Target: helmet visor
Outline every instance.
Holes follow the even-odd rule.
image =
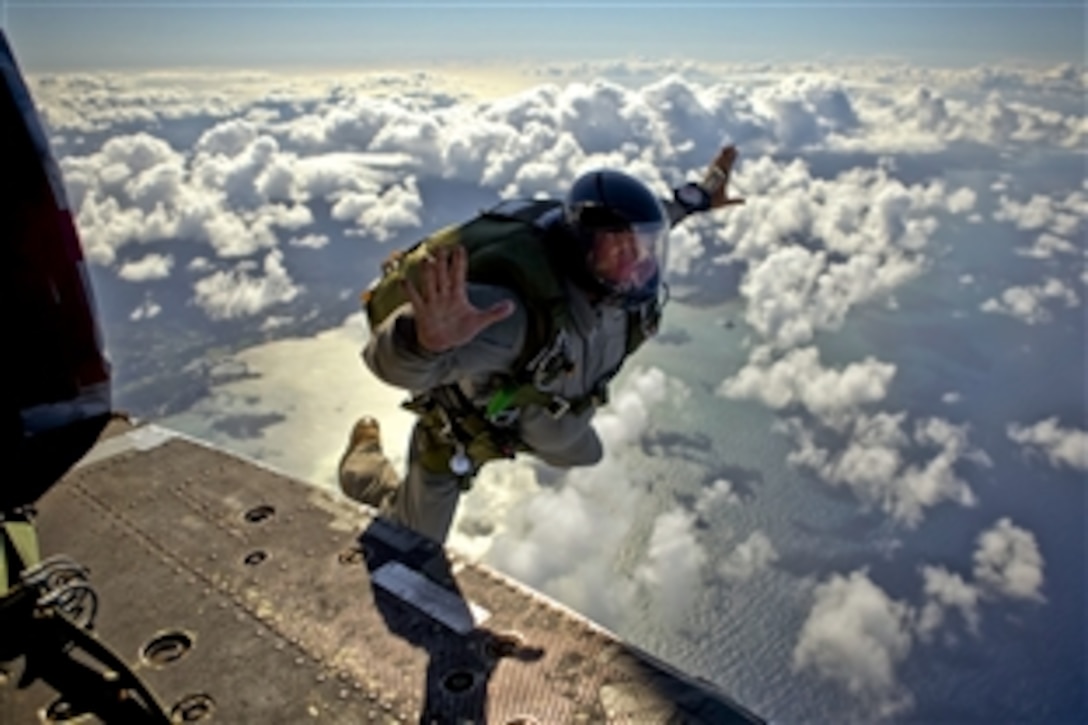
[[[590,267],[596,279],[612,292],[627,296],[640,296],[660,278],[659,263],[665,259],[669,227],[664,223],[637,223],[622,229],[604,229],[596,231],[589,261]]]

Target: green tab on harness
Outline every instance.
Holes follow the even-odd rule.
[[[498,415],[508,409],[514,403],[515,394],[516,389],[508,387],[502,387],[494,392],[488,402],[486,407],[485,416],[489,419],[493,419]]]
[[[17,581],[21,572],[39,563],[40,557],[39,545],[37,533],[32,523],[25,521],[4,521],[0,527],[0,545],[0,596],[4,596]],[[12,555],[13,566],[9,567],[9,554]]]

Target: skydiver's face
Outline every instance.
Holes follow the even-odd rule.
[[[599,231],[595,238],[590,260],[591,269],[596,277],[616,289],[622,290],[642,283],[645,265],[648,252],[640,243],[635,233],[629,229],[615,231]]]

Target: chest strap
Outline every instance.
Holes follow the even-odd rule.
[[[557,420],[567,414],[579,415],[592,407],[603,405],[607,402],[607,381],[612,376],[606,376],[589,394],[573,399],[541,391],[529,383],[500,388],[492,397],[486,410],[477,408],[456,385],[443,386],[406,401],[403,407],[419,416],[426,443],[420,454],[420,462],[428,472],[457,475],[463,490],[469,490],[472,479],[485,462],[502,458],[511,459],[519,452],[531,451],[518,436],[516,425],[518,411],[529,405],[538,405]]]

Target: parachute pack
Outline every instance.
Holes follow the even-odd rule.
[[[503,286],[513,290],[529,309],[530,328],[518,367],[528,363],[539,349],[549,344],[567,320],[564,291],[545,243],[544,219],[559,209],[560,203],[552,200],[507,201],[462,224],[448,226],[423,239],[408,249],[395,252],[382,264],[382,277],[362,296],[371,328],[375,328],[408,299],[401,284],[406,279],[418,286],[422,262],[442,249],[463,246],[467,252],[468,270],[467,275],[470,282]]]

